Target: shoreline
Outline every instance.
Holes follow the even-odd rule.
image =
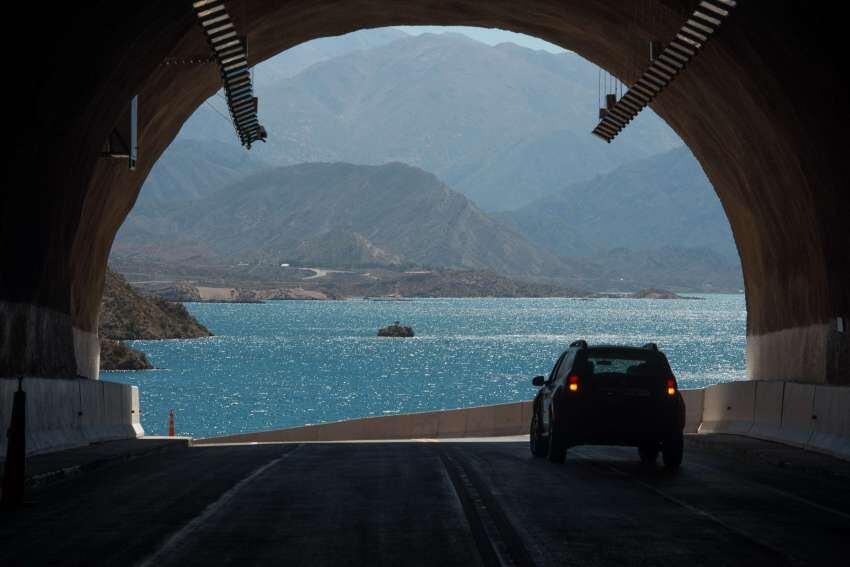
[[[701,292],[697,295],[690,295],[673,298],[645,297],[634,297],[628,292],[618,293],[607,292],[585,296],[502,296],[482,295],[460,296],[407,296],[388,298],[364,297],[356,296],[321,299],[313,298],[277,298],[261,300],[214,300],[192,299],[175,302],[186,304],[190,303],[207,304],[264,304],[268,303],[297,301],[308,302],[342,302],[346,301],[384,303],[412,302],[418,300],[429,300],[433,299],[446,300],[495,299],[566,299],[578,301],[589,301],[601,299],[610,299],[664,301],[701,301],[707,299],[700,296],[744,296],[742,292]]]

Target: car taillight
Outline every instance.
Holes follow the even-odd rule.
[[[674,378],[671,378],[667,379],[667,394],[671,396],[675,395],[676,391],[676,383]]]
[[[578,375],[571,375],[568,379],[568,385],[569,391],[573,392],[577,392],[579,389],[579,385],[580,381]]]

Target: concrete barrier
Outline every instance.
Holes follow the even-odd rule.
[[[92,442],[139,437],[144,433],[139,420],[139,404],[138,389],[134,386],[81,378],[67,379],[25,378],[23,384],[26,395],[26,447],[28,455],[43,453],[87,445]],[[13,396],[17,388],[17,379],[0,378],[0,461],[5,460],[7,439],[5,434],[9,426]]]
[[[850,459],[850,388],[844,387],[816,386],[814,394],[813,407],[813,431],[807,443],[807,448],[828,453],[841,458]]]
[[[139,411],[138,402],[138,389],[134,386],[129,387],[123,384],[99,381],[87,381],[84,385],[81,380],[81,389],[96,390],[103,401],[100,410],[94,416],[89,416],[90,422],[89,426],[85,428],[86,439],[90,442],[96,442],[137,437],[144,435],[138,418]],[[84,409],[83,414],[85,420],[86,414]]]
[[[528,432],[529,423],[522,420],[522,404],[517,403],[473,408],[469,411],[467,422],[467,436],[483,435],[492,436],[523,434]]]
[[[756,385],[756,381],[742,381],[714,385],[705,389],[702,422],[698,429],[698,433],[716,433],[747,434],[753,426],[754,416]]]
[[[705,399],[699,433],[727,433],[740,434],[826,453],[850,460],[850,388],[838,386],[818,386],[806,383],[775,381],[748,381],[710,386],[703,391]],[[692,415],[689,409],[687,432]]]
[[[697,433],[699,427],[702,421],[704,399],[705,389],[694,389],[690,390],[679,390],[685,403],[686,413],[686,420],[684,433]]]
[[[25,380],[23,385],[26,392],[26,445],[28,454],[45,453],[69,447],[85,445],[87,442],[80,426],[80,390],[76,380]]]
[[[778,439],[782,437],[782,413],[785,385],[783,381],[757,381],[756,386],[752,427],[748,433],[750,436],[767,439]]]
[[[777,381],[743,381],[716,385],[703,389],[681,390],[686,406],[686,433],[722,433],[744,435],[785,443],[850,459],[850,388]],[[210,444],[248,442],[317,441],[475,437],[527,434],[531,417],[532,401],[479,407],[357,419],[278,430],[249,433],[199,440],[197,444]]]
[[[330,441],[357,440],[482,437],[495,436],[519,435],[528,433],[531,412],[531,401],[468,408],[363,418],[284,429],[232,435],[198,440],[195,444],[213,444],[259,442]]]
[[[132,436],[136,437],[136,438],[144,436],[144,430],[141,424],[141,419],[140,396],[138,387],[134,386],[130,387],[131,399],[130,403],[131,415],[131,420]]]
[[[522,418],[523,423],[527,424],[529,431],[533,412],[533,401],[528,401],[521,404]]]
[[[809,384],[786,382],[785,385],[782,406],[782,421],[779,435],[772,439],[784,443],[802,447],[807,445],[814,430],[814,399],[816,386]]]
[[[686,432],[741,434],[798,446],[850,459],[850,388],[777,381],[744,381],[716,385],[703,389],[681,391],[686,405]],[[139,437],[145,434],[141,426],[138,388],[127,385],[87,379],[50,379],[28,378],[23,382],[27,396],[27,453],[34,454],[85,445],[94,442]],[[520,435],[527,434],[532,411],[532,401],[478,407],[363,418],[277,430],[255,432],[198,440],[199,444],[437,438],[452,438]],[[5,460],[6,437],[16,380],[2,378],[0,384],[0,461]]]

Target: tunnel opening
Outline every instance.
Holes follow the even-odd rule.
[[[362,182],[381,184],[380,177],[395,176],[388,189],[402,194],[399,184],[415,185],[418,193],[436,192],[437,187],[417,185],[420,174],[385,162],[404,162],[433,173],[471,211],[480,202],[475,185],[463,187],[472,175],[458,176],[442,157],[488,162],[480,157],[480,120],[496,122],[488,132],[505,131],[503,146],[514,146],[535,135],[554,147],[530,167],[544,168],[546,158],[569,156],[545,181],[551,184],[542,190],[522,186],[529,167],[525,153],[511,163],[522,172],[510,191],[528,199],[589,180],[625,167],[613,194],[651,202],[649,223],[603,248],[571,242],[582,230],[579,223],[636,225],[642,214],[627,207],[615,215],[595,201],[577,212],[575,200],[562,214],[572,236],[558,242],[585,261],[613,267],[603,278],[570,286],[579,291],[626,293],[657,287],[698,292],[739,291],[737,254],[724,213],[702,171],[678,137],[650,112],[618,140],[621,148],[608,164],[597,158],[613,152],[588,134],[596,121],[599,70],[576,55],[536,38],[481,28],[377,28],[303,44],[257,66],[253,78],[263,121],[273,134],[267,145],[255,144],[250,154],[240,149],[221,92],[204,101],[186,122],[149,176],[126,226],[119,231],[109,262],[133,284],[156,294],[187,301],[275,299],[281,285],[303,292],[306,285],[339,296],[376,296],[390,288],[351,283],[357,277],[426,278],[441,266],[420,255],[409,265],[381,262],[382,256],[369,256],[364,263],[325,264],[321,258],[294,257],[308,225],[345,226],[353,221],[329,212],[311,218],[309,209],[341,199],[352,209],[357,205],[329,192],[326,202],[312,197],[328,183],[349,192],[345,177],[372,168],[381,173]],[[322,322],[335,307],[315,304],[306,311],[275,306],[276,332],[247,304],[244,317],[231,307],[197,304],[190,309],[219,337],[193,346],[136,342],[160,369],[140,374],[106,373],[103,378],[140,385],[148,433],[163,433],[169,409],[176,409],[185,432],[205,436],[351,418],[520,401],[531,394],[529,378],[549,367],[562,348],[579,336],[595,342],[662,342],[678,363],[684,387],[703,387],[718,381],[744,379],[744,300],[712,298],[709,304],[679,308],[641,300],[610,314],[602,307],[575,310],[590,303],[540,301],[515,308],[542,315],[537,325],[527,317],[513,331],[498,309],[483,300],[475,303],[428,301],[407,314],[382,303],[373,305],[386,322],[339,307],[341,333],[330,344],[352,343],[349,349],[326,348],[328,325],[309,326],[311,308]],[[642,250],[635,236],[673,232],[677,214],[660,214],[659,198],[692,200],[697,211],[710,209],[719,229],[713,232],[677,226],[682,240],[707,247],[677,251],[689,257],[718,254],[704,240],[723,233],[710,242],[733,258],[714,281],[704,270],[688,281],[640,279],[662,276],[662,262],[650,259],[672,250]],[[374,330],[394,317],[414,325],[419,338],[407,354],[427,369],[408,368],[375,346]],[[203,257],[204,245],[214,246],[247,232],[270,236],[266,242]],[[406,139],[398,151],[394,126],[405,115],[425,116],[439,127],[398,128]],[[540,132],[501,117],[524,102],[530,108],[513,111],[530,122],[535,111],[552,131]],[[456,285],[442,287],[447,295],[490,295],[459,272]],[[666,188],[649,197],[640,193],[671,174],[670,166],[682,173],[681,190]],[[333,116],[334,145],[321,132],[328,129],[309,102],[316,99],[339,114]],[[367,216],[366,224],[397,224],[394,210],[370,214],[377,202],[349,214]],[[267,217],[285,216],[299,228],[295,241],[271,234],[292,232],[287,225],[265,226],[258,209]],[[383,123],[371,112],[349,110],[375,98],[374,108],[401,107]],[[278,347],[273,339],[289,343],[313,339],[322,355]],[[211,391],[216,394],[215,417],[198,418],[194,410]],[[685,316],[691,337],[677,337],[662,321]],[[359,155],[349,149],[363,146],[363,132],[390,142]],[[628,175],[638,175],[649,160],[657,176],[631,189]],[[310,171],[298,163],[307,155],[315,162],[345,162],[341,165],[314,164],[322,184],[314,187]],[[422,226],[406,220],[412,237],[440,243]],[[453,150],[420,155],[433,138]],[[210,214],[212,231],[201,235],[194,221]],[[439,295],[420,282],[403,293]],[[615,330],[617,318],[640,320],[627,331]],[[270,195],[286,192],[308,204],[270,199]],[[363,230],[372,247],[387,246],[387,240]],[[317,387],[328,403],[312,404],[309,394]],[[253,320],[250,330],[238,328],[227,318]],[[394,80],[371,72],[393,64]],[[385,83],[406,85],[379,99]],[[263,244],[281,253],[252,257]],[[295,188],[289,178],[294,168],[306,190]],[[206,170],[226,178],[216,183],[199,174]],[[453,309],[473,317],[474,325],[463,324]],[[457,328],[435,323],[439,312]],[[341,87],[342,82],[358,93],[347,99]],[[598,187],[580,187],[580,194],[596,195]],[[545,283],[526,292],[547,295]],[[459,378],[482,374],[479,385]],[[269,184],[268,191],[251,191],[252,184]],[[559,308],[563,319],[560,326],[550,318]],[[488,201],[480,217],[500,206]],[[569,108],[557,115],[548,109],[561,104]],[[457,85],[458,74],[463,85],[473,85],[471,95]],[[343,170],[343,177],[323,173],[328,168]],[[274,371],[262,367],[259,359],[271,360]],[[287,371],[313,377],[305,383]],[[619,301],[599,297],[615,310]],[[179,295],[185,282],[194,294]],[[350,78],[347,68],[366,69]],[[635,271],[647,261],[649,274]],[[172,226],[165,234],[150,227]],[[307,214],[306,224],[290,218]],[[293,323],[278,317],[291,312]],[[568,138],[566,147],[551,139]],[[441,392],[453,374],[456,382]],[[470,99],[483,109],[470,110]],[[521,335],[535,335],[524,345]],[[513,88],[524,94],[510,99]],[[457,334],[458,347],[448,345]]]
[[[728,214],[744,270],[748,312],[748,371],[751,378],[788,379],[840,384],[847,381],[847,336],[841,324],[847,313],[846,233],[840,220],[847,198],[837,187],[843,171],[829,141],[836,139],[837,122],[825,119],[821,105],[807,104],[802,78],[825,77],[814,67],[803,64],[814,57],[831,66],[828,41],[808,41],[796,26],[804,20],[822,28],[829,22],[788,2],[766,17],[751,6],[741,6],[689,70],[652,104],[654,110],[678,132],[705,169]],[[30,247],[5,251],[8,266],[21,266],[22,277],[3,283],[7,328],[41,329],[43,339],[24,349],[3,348],[3,363],[10,373],[96,376],[96,320],[105,264],[112,238],[131,207],[150,168],[193,110],[218,87],[214,71],[200,69],[177,76],[158,68],[163,58],[197,53],[204,45],[187,8],[156,3],[136,11],[112,7],[66,17],[82,27],[127,16],[106,40],[116,47],[101,74],[92,75],[68,102],[81,110],[70,118],[42,112],[43,123],[65,124],[53,144],[64,158],[38,175],[38,193],[6,197],[4,234],[32,235]],[[341,9],[331,3],[305,7],[251,1],[239,4],[249,38],[253,65],[306,39],[384,25],[455,24],[494,27],[527,33],[566,47],[622,77],[635,35],[644,43],[673,32],[691,2],[654,2],[658,18],[643,26],[624,26],[632,19],[634,5],[605,2],[552,4],[542,1],[518,13],[506,5],[475,6],[472,2],[449,6],[418,3],[387,7],[376,0]],[[137,92],[148,111],[142,116],[141,137],[146,148],[135,173],[96,160],[89,148],[100,147],[128,99]],[[846,93],[840,73],[828,74],[829,92]],[[792,35],[807,48],[795,51],[776,38]],[[58,69],[48,80],[75,85],[73,77]],[[50,52],[59,62],[74,53]],[[62,199],[49,200],[45,197],[61,188]],[[134,50],[120,49],[133,38]],[[90,44],[81,43],[73,49],[86,50]],[[823,140],[813,151],[811,140]],[[135,63],[121,66],[122,57]]]

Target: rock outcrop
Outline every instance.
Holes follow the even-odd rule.
[[[136,292],[121,275],[108,271],[106,276],[98,329],[101,337],[119,340],[147,340],[206,337],[213,334],[195,319],[182,304],[155,297],[145,297]]]
[[[635,299],[693,299],[687,297],[681,296],[673,292],[659,289],[650,288],[638,291],[627,296],[628,298]]]
[[[148,298],[140,295],[118,274],[107,270],[98,331],[100,338],[100,370],[130,370],[149,369],[153,367],[143,353],[124,344],[124,340],[144,340],[205,337],[213,334],[189,314],[185,306],[159,298]]]
[[[102,370],[139,370],[152,369],[152,366],[143,352],[132,348],[120,341],[110,339],[100,338],[100,357]]]
[[[412,328],[408,326],[401,326],[398,320],[393,324],[379,329],[378,334],[379,337],[414,337],[414,332]]]

